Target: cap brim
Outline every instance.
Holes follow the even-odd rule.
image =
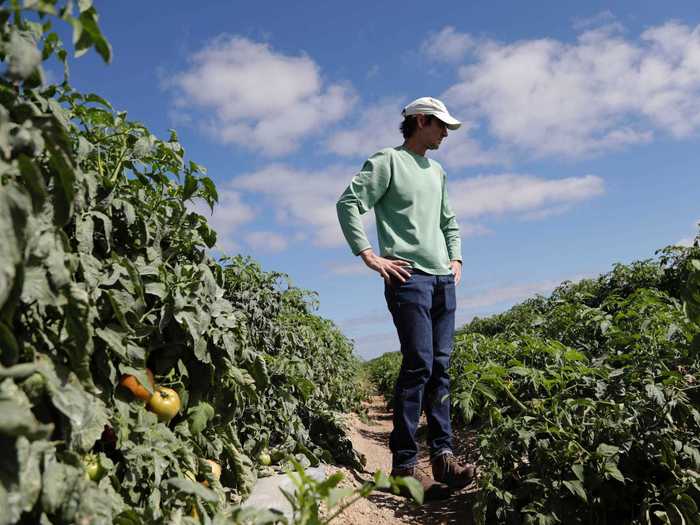
[[[456,130],[460,127],[462,123],[451,116],[447,113],[439,112],[434,114],[438,119],[445,123],[448,129],[452,130]]]

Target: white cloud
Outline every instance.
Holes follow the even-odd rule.
[[[202,127],[217,140],[274,156],[288,153],[296,149],[304,138],[320,133],[325,126],[337,121],[346,115],[355,102],[355,94],[349,86],[324,82],[319,66],[307,55],[292,56],[274,51],[269,44],[255,42],[239,36],[223,35],[213,40],[201,50],[191,55],[188,69],[172,76],[165,85],[174,89],[177,94],[173,102],[178,112],[199,108],[209,112]]]
[[[400,145],[404,140],[399,128],[402,118],[400,112],[405,103],[403,99],[391,98],[369,106],[359,113],[354,126],[335,132],[326,142],[327,149],[338,155],[356,158],[365,158],[382,148]],[[454,169],[472,166],[497,165],[507,164],[507,155],[502,152],[482,150],[479,144],[468,135],[473,126],[468,122],[463,122],[463,126],[458,131],[449,131],[449,136],[439,150],[430,153],[448,168]]]
[[[370,105],[358,113],[355,126],[350,128],[339,131],[330,136],[326,143],[327,149],[336,154],[344,156],[366,158],[380,149],[399,145],[404,142],[399,127],[402,119],[401,110],[404,105],[400,99],[386,99],[378,103]]]
[[[245,240],[247,244],[257,251],[264,252],[274,253],[282,251],[286,249],[289,243],[289,238],[275,232],[265,231],[256,231],[245,234]]]
[[[490,229],[480,224],[470,223],[460,222],[460,236],[463,238],[476,236],[487,235],[493,233]]]
[[[695,233],[679,240],[674,245],[688,247],[693,246],[696,239],[700,238],[700,233],[697,232],[698,228],[700,225],[700,219],[697,219],[693,225],[693,229]]]
[[[432,154],[439,161],[448,169],[458,169],[467,167],[471,167],[493,165],[509,165],[509,154],[504,151],[490,150],[484,150],[476,140],[472,139],[469,135],[469,126],[466,122],[459,130],[450,132],[448,137],[443,141],[443,145]]]
[[[276,211],[276,219],[279,223],[299,228],[303,231],[310,230],[311,240],[315,246],[330,247],[345,245],[345,241],[337,219],[336,203],[342,192],[349,183],[357,169],[340,166],[329,167],[320,172],[313,172],[297,169],[281,164],[272,164],[260,170],[234,178],[229,184],[238,191],[250,192],[262,195]],[[372,239],[370,227],[373,223],[373,214],[364,214],[363,221],[369,238]]]
[[[468,50],[475,45],[475,41],[470,35],[458,32],[451,26],[446,26],[441,31],[431,34],[423,43],[421,47],[421,51],[430,58],[441,61],[450,62],[456,62],[463,58]]]
[[[331,263],[329,266],[330,270],[329,273],[335,275],[365,275],[369,276],[376,272],[367,267],[359,257],[358,257],[356,261],[352,263]]]
[[[545,280],[545,281],[496,286],[477,293],[471,293],[460,294],[458,301],[459,308],[462,312],[466,311],[473,312],[500,305],[504,303],[516,304],[514,303],[524,300],[537,294],[546,295],[550,294],[555,288],[561,284],[562,280]]]
[[[208,205],[202,200],[197,200],[187,206],[192,210],[207,218],[210,226],[217,232],[217,245],[224,251],[232,252],[240,248],[234,240],[234,234],[238,232],[240,226],[252,220],[256,215],[255,210],[243,201],[241,193],[225,188],[218,188],[219,200],[212,212]]]
[[[489,133],[503,143],[516,146],[536,156],[553,155],[574,157],[651,141],[659,130],[678,138],[690,136],[700,131],[700,25],[693,28],[677,22],[669,22],[644,31],[636,40],[622,37],[619,24],[608,24],[581,32],[576,42],[571,44],[552,39],[526,40],[510,43],[481,40],[469,48],[469,62],[459,69],[460,81],[448,89],[443,96],[456,113],[487,121]],[[452,39],[460,34],[450,31]],[[462,35],[466,42],[472,36]]]
[[[540,213],[543,218],[547,212],[562,206],[592,198],[604,194],[604,183],[600,177],[590,175],[557,179],[546,179],[534,176],[513,174],[503,174],[499,175],[483,175],[467,179],[449,180],[449,197],[450,203],[457,216],[468,219],[490,214],[495,215],[510,213],[530,214],[529,218],[537,218],[536,213]]]
[[[585,18],[578,17],[574,18],[572,25],[575,30],[584,30],[592,28],[608,27],[613,26],[617,29],[622,29],[622,27],[617,23],[616,18],[610,10],[604,10],[591,17],[583,17]]]

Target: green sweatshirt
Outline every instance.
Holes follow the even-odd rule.
[[[413,267],[434,275],[446,275],[451,273],[450,260],[462,260],[458,223],[447,199],[446,175],[440,164],[400,146],[381,150],[367,160],[359,173],[352,180],[337,202],[338,217],[345,237],[354,255],[371,247],[359,216],[375,208],[380,256],[409,261]]]

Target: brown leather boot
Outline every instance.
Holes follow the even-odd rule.
[[[476,470],[474,465],[470,464],[465,465],[461,465],[452,453],[446,453],[438,456],[432,460],[432,470],[435,480],[446,484],[452,489],[459,489],[468,485],[475,477]]]
[[[424,494],[424,501],[447,499],[450,495],[450,488],[444,483],[437,482],[428,476],[423,474],[416,466],[404,469],[394,469],[391,473],[391,477],[413,477],[421,484]],[[405,497],[410,498],[411,494],[406,487],[402,486],[399,492]]]

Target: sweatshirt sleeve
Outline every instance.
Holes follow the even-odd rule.
[[[450,261],[457,260],[462,261],[461,242],[458,224],[454,213],[450,206],[447,194],[447,176],[443,170],[442,187],[442,200],[440,226],[444,236]]]
[[[380,151],[368,159],[364,164],[360,172],[355,175],[337,202],[336,207],[339,221],[344,235],[354,255],[358,255],[362,251],[371,247],[362,223],[360,216],[370,210],[382,197],[389,186],[391,179],[391,166],[390,153],[386,151]]]

